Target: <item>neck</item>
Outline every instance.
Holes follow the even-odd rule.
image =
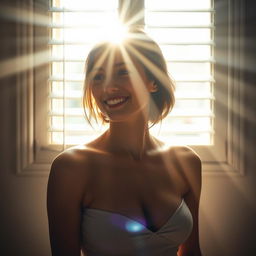
[[[138,118],[138,119],[131,122],[114,122],[110,123],[109,129],[106,133],[105,136],[107,144],[107,148],[112,152],[120,154],[127,154],[131,156],[134,160],[140,160],[146,152],[154,148],[153,140],[149,133],[148,129],[148,125],[146,121],[142,118]]]

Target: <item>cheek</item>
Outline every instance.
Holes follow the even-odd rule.
[[[91,94],[94,100],[94,104],[96,104],[96,105],[103,114],[104,112],[104,107],[102,102],[101,99],[102,90],[94,88],[93,90],[92,88]]]
[[[133,93],[136,97],[138,100],[143,101],[143,102],[148,101],[148,100],[150,96],[149,90],[148,89],[146,85],[147,84],[137,84],[137,85],[132,87]]]
[[[102,91],[100,86],[98,85],[94,85],[92,86],[91,87],[91,93],[94,98],[96,101],[100,98],[101,94],[101,90]]]

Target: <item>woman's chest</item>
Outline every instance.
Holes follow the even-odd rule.
[[[154,230],[158,230],[175,211],[180,203],[186,189],[186,185],[177,172],[176,168],[171,163],[167,165],[165,162],[154,159],[152,161],[140,162],[131,161],[120,158],[117,159],[101,158],[101,160],[95,161],[91,169],[91,174],[90,185],[87,189],[84,200],[84,206],[93,209],[99,209],[124,215],[136,220],[141,220]]]
[[[91,170],[92,173],[90,182],[90,186],[88,189],[91,199],[88,207],[95,208],[101,207],[118,208],[138,208],[142,203],[154,207],[155,204],[161,205],[165,205],[182,197],[186,188],[184,181],[177,173],[175,166],[170,164],[166,165],[163,161],[155,160],[144,162],[137,162],[119,158],[118,159],[106,158],[99,161],[95,161],[95,163]]]

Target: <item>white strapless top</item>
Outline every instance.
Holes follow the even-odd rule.
[[[187,239],[191,232],[193,224],[192,216],[183,198],[180,204],[174,213],[161,228],[154,232],[141,223],[121,214],[108,211],[90,208],[84,208],[82,218],[82,225],[81,229],[82,233],[82,244],[83,250],[87,256],[142,256],[176,256],[179,245],[183,243]]]

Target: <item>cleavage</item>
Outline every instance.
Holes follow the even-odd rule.
[[[156,232],[162,228],[175,214],[179,207],[180,207],[181,203],[177,203],[175,207],[170,207],[170,209],[170,210],[164,210],[161,212],[164,212],[167,214],[158,214],[158,216],[154,215],[149,209],[149,207],[146,207],[143,203],[141,209],[143,214],[143,218],[145,223],[146,228],[153,232]],[[160,207],[159,209],[160,213],[161,211]],[[165,209],[167,208],[165,207],[164,207]],[[172,211],[171,208],[172,208],[173,208]],[[161,222],[158,221],[161,220]]]

